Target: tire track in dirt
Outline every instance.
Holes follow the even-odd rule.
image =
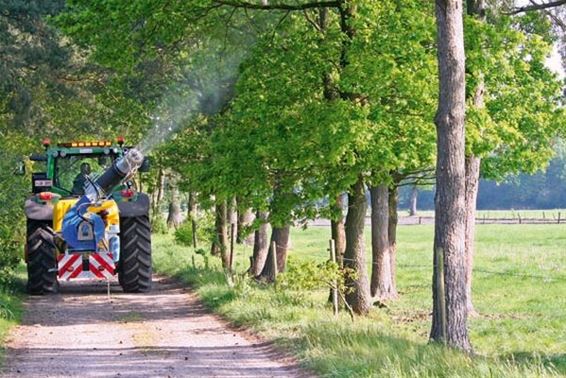
[[[230,329],[225,323],[207,312],[194,294],[186,292],[178,283],[161,278],[155,278],[153,292],[146,294],[124,294],[116,283],[112,282],[112,295],[108,299],[106,282],[77,282],[61,284],[61,294],[41,297],[29,297],[26,302],[26,311],[21,325],[12,330],[7,343],[5,365],[0,372],[1,377],[184,377],[192,376],[221,377],[303,377],[308,375],[300,370],[292,360],[281,355],[268,343],[262,342]]]

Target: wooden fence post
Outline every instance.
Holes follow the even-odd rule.
[[[557,223],[560,224],[561,218],[561,214],[562,213],[558,212],[558,216]]]
[[[338,284],[337,279],[334,279],[332,283],[332,296],[333,312],[335,316],[338,315],[339,310],[338,301],[338,287],[337,289]],[[335,241],[334,239],[330,239],[330,260],[334,263],[336,263],[336,254]]]

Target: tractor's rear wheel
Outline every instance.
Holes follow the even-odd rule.
[[[150,224],[148,215],[136,217],[121,218],[120,223],[120,260],[118,272],[119,282],[125,292],[147,292],[151,290],[152,280],[151,238]]]
[[[37,295],[50,293],[54,293],[58,291],[57,270],[56,247],[54,241],[54,233],[48,222],[42,221],[28,220],[27,225],[27,268],[28,276],[27,289],[30,294]]]

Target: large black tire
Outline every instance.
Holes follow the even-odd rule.
[[[27,220],[27,269],[28,275],[27,290],[30,294],[39,295],[51,293],[55,293],[58,291],[57,270],[56,247],[54,241],[54,233],[48,222],[31,220]]]
[[[124,218],[120,218],[120,260],[118,270],[118,274],[119,282],[125,292],[133,293],[138,292],[147,292],[151,290],[152,280],[151,238],[150,222],[148,215]]]

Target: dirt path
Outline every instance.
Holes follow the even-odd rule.
[[[26,312],[21,326],[15,328],[9,336],[5,364],[0,376],[5,377],[184,377],[188,376],[239,377],[295,377],[304,375],[294,364],[275,352],[269,344],[256,341],[230,329],[218,318],[207,313],[194,295],[183,290],[178,284],[162,279],[156,279],[152,293],[140,295],[123,294],[116,283],[112,283],[112,297],[108,299],[104,282],[67,283],[61,286],[61,294],[44,297],[30,297],[26,304]]]

